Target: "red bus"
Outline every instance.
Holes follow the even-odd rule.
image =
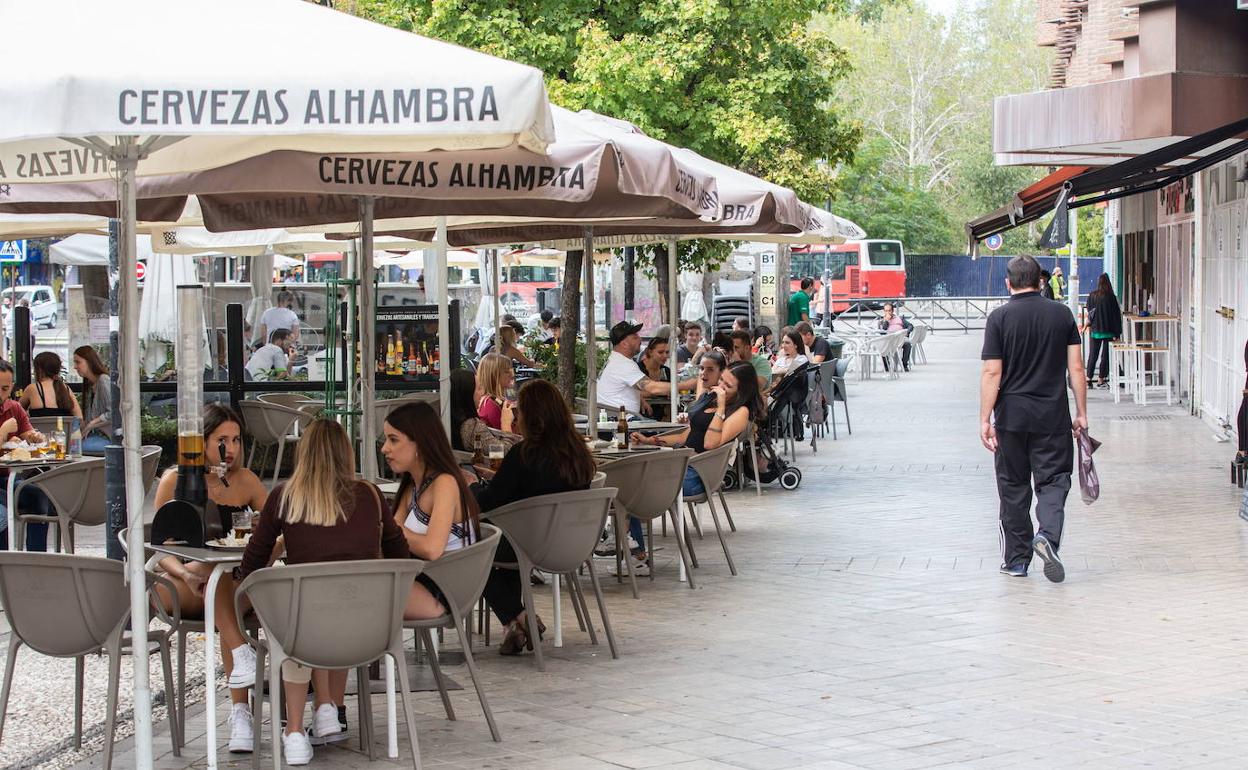
[[[811,316],[823,315],[824,310],[824,275],[828,275],[833,313],[840,313],[854,306],[879,308],[881,299],[905,296],[905,257],[901,241],[869,239],[837,245],[794,246],[791,251],[791,291],[798,291],[802,277],[813,277],[816,281],[817,291],[811,305]]]

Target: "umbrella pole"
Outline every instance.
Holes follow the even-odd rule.
[[[451,433],[450,416],[450,372],[457,358],[451,347],[449,320],[449,287],[447,283],[447,233],[446,216],[437,216],[436,225],[436,267],[439,292],[438,303],[438,342],[440,354],[443,363],[439,369],[439,408],[444,428],[448,437]]]
[[[591,437],[596,438],[598,414],[596,379],[596,341],[594,276],[593,271],[593,227],[585,227],[583,247],[585,313],[586,323],[586,361],[587,383],[586,383],[588,430]]]
[[[490,262],[491,266],[492,312],[492,322],[493,328],[492,333],[496,335],[501,327],[500,300],[501,289],[500,282],[500,278],[499,249],[492,249]]]
[[[122,443],[125,461],[126,501],[129,520],[127,574],[130,588],[132,649],[134,653],[133,694],[135,765],[139,770],[147,770],[153,766],[153,746],[148,639],[148,600],[144,553],[144,529],[142,525],[145,496],[141,478],[139,399],[137,312],[139,304],[136,267],[136,204],[135,181],[137,162],[143,154],[134,136],[120,136],[112,154],[117,167],[117,191],[119,204],[120,338]]]
[[[359,200],[361,219],[360,253],[358,263],[360,281],[357,287],[357,304],[360,331],[358,342],[360,347],[359,364],[360,399],[361,471],[365,479],[372,481],[378,477],[376,438],[376,426],[373,414],[375,398],[375,366],[366,365],[374,360],[375,335],[373,331],[373,279],[375,271],[373,260],[375,197],[362,195]],[[350,360],[355,361],[354,350],[348,350]]]
[[[668,268],[669,294],[668,300],[669,318],[668,322],[670,327],[669,338],[669,349],[670,353],[674,358],[678,341],[677,325],[679,318],[677,276],[677,241],[674,237],[668,240]],[[670,403],[669,419],[674,421],[678,412],[679,397],[678,392],[678,379],[676,365],[673,357],[671,366]]]

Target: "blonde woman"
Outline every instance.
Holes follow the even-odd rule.
[[[477,379],[482,395],[477,404],[477,415],[491,428],[509,433],[513,432],[515,419],[514,404],[507,396],[508,390],[514,385],[515,375],[511,359],[499,353],[490,353],[483,357],[478,368]]]
[[[284,538],[287,564],[384,558],[409,558],[408,543],[376,487],[367,482],[356,480],[351,442],[342,426],[330,420],[317,420],[306,431],[299,442],[294,473],[286,484],[276,487],[269,495],[235,576],[236,582],[266,565],[279,536]],[[312,742],[325,743],[345,738],[340,716],[347,676],[347,671],[316,671],[286,661],[283,665],[287,725],[283,738],[283,752],[288,765],[306,765],[312,758]],[[308,680],[314,678],[315,702],[311,738],[303,732],[303,714]]]
[[[514,326],[508,324],[500,327],[498,334],[498,352],[512,361],[526,367],[537,368],[537,364],[525,355],[518,346],[520,331]]]

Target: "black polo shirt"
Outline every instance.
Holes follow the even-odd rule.
[[[832,352],[831,346],[826,339],[816,336],[809,348],[809,352],[812,357],[818,355],[823,356],[823,361],[827,361],[831,360]]]
[[[1069,346],[1080,344],[1081,338],[1072,313],[1063,304],[1042,297],[1038,291],[1014,294],[1007,303],[990,314],[987,321],[981,359],[986,360],[998,359],[1002,361],[1002,376],[994,409],[995,425],[1000,429],[1019,432],[1056,433],[1070,430],[1071,420],[1067,392],[1067,358]]]

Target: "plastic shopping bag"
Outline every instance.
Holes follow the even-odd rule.
[[[1081,495],[1083,502],[1089,505],[1099,499],[1100,487],[1099,478],[1093,462],[1092,455],[1102,444],[1090,436],[1087,430],[1079,430],[1076,434],[1076,440],[1078,451],[1078,466]]]

